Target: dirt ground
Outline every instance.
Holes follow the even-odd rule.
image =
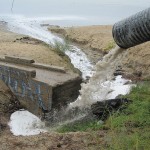
[[[80,132],[63,134],[53,133],[46,133],[35,136],[30,136],[26,137],[20,136],[18,137],[11,135],[8,131],[4,133],[6,134],[2,134],[2,136],[0,136],[0,141],[1,145],[0,150],[43,150],[100,150],[102,145],[104,146],[105,144],[104,140],[103,140],[105,133],[101,131],[97,131],[96,133]]]
[[[72,66],[70,62],[69,64],[69,59],[64,54],[64,56],[60,53],[56,52],[55,50],[51,48],[47,45],[40,41],[23,35],[19,35],[2,29],[0,27],[0,57],[3,57],[7,55],[10,56],[22,57],[34,59],[36,62],[51,65],[62,67],[63,67],[67,70],[72,72]]]
[[[42,133],[38,135],[32,136],[16,136],[12,135],[8,126],[9,118],[10,114],[14,112],[16,110],[20,108],[15,106],[17,105],[13,105],[15,101],[8,89],[4,86],[2,82],[0,80],[0,150],[91,150],[99,150],[102,145],[105,146],[104,138],[106,134],[106,131],[86,132],[82,132],[70,133],[62,134],[51,131],[48,133]]]
[[[104,25],[106,26],[91,26],[77,27],[65,28],[61,28],[57,26],[49,27],[49,30],[54,33],[56,33],[60,35],[63,35],[64,37],[80,47],[86,54],[89,58],[94,64],[102,58],[105,53],[106,55],[109,45],[110,47],[113,43],[113,39],[111,35],[111,32],[112,26],[108,26]]]
[[[90,60],[95,63],[100,60],[101,60],[103,55],[106,54],[109,50],[115,46],[115,44],[112,37],[112,26],[102,25],[98,25],[100,26],[91,26],[79,27],[63,28],[52,26],[54,27],[49,27],[49,30],[52,32],[65,37],[81,47],[83,51],[87,54]],[[146,42],[146,43],[127,49],[127,51],[126,55],[122,61],[122,66],[124,70],[125,70],[127,74],[125,75],[129,78],[134,79],[141,79],[150,80],[150,42]]]

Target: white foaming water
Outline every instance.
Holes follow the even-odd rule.
[[[85,18],[71,17],[60,17],[42,18],[28,18],[21,16],[8,15],[6,16],[0,16],[0,20],[5,21],[8,23],[7,26],[10,31],[21,34],[27,35],[40,40],[52,46],[54,46],[56,41],[61,43],[65,43],[66,42],[62,39],[54,35],[47,30],[47,28],[41,27],[41,24],[47,20],[47,21],[54,20],[61,20],[65,19],[69,20],[76,19],[83,19]],[[92,68],[93,70],[93,66],[91,63],[88,59],[84,52],[83,52],[78,48],[76,46],[70,45],[71,49],[65,51],[66,55],[68,55],[71,60],[71,63],[82,72],[82,76],[85,80],[87,76],[91,77],[93,73]]]
[[[80,92],[80,96],[78,98],[75,102],[69,104],[67,108],[63,108],[60,110],[48,115],[50,124],[50,126],[52,125],[57,126],[75,121],[89,117],[88,119],[91,119],[89,115],[91,114],[89,114],[91,110],[90,106],[94,103],[98,101],[108,100],[110,99],[114,99],[119,95],[125,95],[129,93],[132,86],[132,84],[126,84],[132,82],[129,80],[123,79],[122,76],[118,76],[113,79],[114,78],[113,74],[117,66],[120,65],[121,61],[123,58],[125,54],[126,50],[122,49],[117,46],[117,47],[111,50],[103,59],[103,60],[98,62],[96,66],[95,65],[96,70],[95,74],[90,79],[88,83],[87,84],[83,84]]]
[[[100,61],[97,63],[95,68],[96,72],[87,84],[83,84],[80,93],[81,95],[79,96],[77,100],[69,105],[70,108],[75,107],[84,107],[89,106],[93,103],[99,101],[107,100],[109,99],[113,99],[120,94],[124,95],[128,93],[130,91],[131,85],[124,85],[125,83],[129,81],[129,80],[122,79],[121,76],[119,76],[114,80],[112,80],[113,76],[113,73],[115,69],[120,63],[122,59],[125,54],[126,50],[122,49],[117,46],[113,49],[102,59],[104,60]]]
[[[47,132],[47,130],[45,128],[45,124],[36,116],[25,110],[20,110],[22,111],[17,111],[15,112],[11,115],[9,124],[11,132],[15,135],[17,136],[22,135],[24,136],[35,135],[39,134],[43,132]]]

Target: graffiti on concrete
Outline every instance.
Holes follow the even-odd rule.
[[[35,102],[37,106],[45,110],[50,109],[52,104],[51,105],[52,100],[51,93],[51,88],[47,84],[37,81],[33,79],[28,75],[26,71],[24,71],[17,69],[5,66],[0,66],[0,78],[12,91],[17,97],[21,97],[28,100],[33,101],[34,104]]]

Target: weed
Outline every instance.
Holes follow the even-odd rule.
[[[103,51],[108,51],[115,47],[116,45],[114,41],[110,41],[107,45],[107,46],[103,48]]]
[[[65,40],[63,44],[62,42],[56,40],[53,46],[53,48],[61,51],[64,52],[67,50],[70,50],[71,47],[68,40]]]
[[[69,43],[69,40],[65,40],[65,41],[66,42],[62,43],[58,41],[55,41],[54,45],[50,45],[46,43],[43,42],[43,45],[47,47],[51,50],[53,51],[62,58],[63,58],[63,59],[66,63],[67,67],[71,69],[74,73],[79,73],[77,74],[82,75],[82,73],[76,68],[74,66],[71,62],[70,58],[65,54],[66,49],[67,50],[70,50],[71,47]]]

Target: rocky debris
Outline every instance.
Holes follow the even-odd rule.
[[[6,127],[6,124],[1,123],[1,120],[0,123],[0,135],[2,131],[6,129],[7,125]]]
[[[117,66],[117,67],[114,73],[114,76],[123,75],[124,75],[125,72],[124,71],[121,66]]]
[[[128,98],[115,98],[117,99],[112,99],[103,101],[99,101],[91,105],[91,107],[82,108],[82,109],[79,107],[77,107],[70,109],[65,108],[65,107],[59,110],[52,110],[51,112],[47,113],[45,118],[43,119],[46,119],[46,126],[53,127],[55,127],[62,123],[64,123],[70,126],[76,124],[88,123],[90,121],[96,121],[100,120],[105,121],[108,117],[113,111],[121,110],[126,108],[127,104],[132,102],[133,101],[126,99]],[[120,97],[121,97],[121,95],[117,96]]]
[[[12,42],[17,42],[18,41],[22,43],[30,44],[34,44],[34,45],[42,43],[41,41],[27,36],[20,38],[18,38]]]
[[[0,91],[0,113],[10,114],[16,111],[17,110],[21,109],[22,107],[21,108],[20,103],[17,99],[11,92],[12,91]]]
[[[125,108],[127,104],[131,102],[131,100],[129,100],[126,98],[115,98],[117,99],[112,99],[103,101],[99,101],[91,105],[91,110],[93,114],[97,116],[97,118],[102,120],[106,120],[110,113],[116,110],[121,109],[121,110]]]
[[[6,90],[8,91],[2,91],[0,88],[0,135],[2,131],[4,131],[7,126],[7,123],[10,115],[17,110],[21,109],[22,108],[19,102],[16,98],[11,92],[12,91]]]

